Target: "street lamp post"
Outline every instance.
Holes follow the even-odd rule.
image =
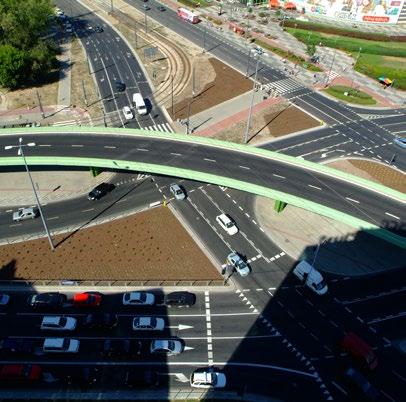
[[[35,143],[31,143],[23,144],[20,136],[18,145],[9,145],[4,147],[5,150],[13,149],[14,148],[18,148],[18,155],[21,155],[23,159],[26,171],[29,177],[31,184],[35,197],[37,205],[43,225],[51,247],[52,252],[55,250],[49,230],[47,226],[46,222],[41,206],[38,195],[36,191],[32,177],[27,164],[23,149],[26,146],[31,147],[36,145]]]
[[[352,90],[353,86],[355,75],[355,68],[356,66],[361,53],[362,49],[360,46],[359,49],[354,65],[354,69],[353,76],[351,83],[351,88]]]
[[[254,100],[256,83],[258,70],[259,66],[260,56],[264,53],[262,49],[258,48],[254,50],[253,51],[257,57],[256,69],[255,70],[254,82],[253,86],[251,99],[250,103],[249,112],[246,129],[244,137],[244,143],[246,144],[248,141],[249,132],[250,128],[252,113],[253,104]]]
[[[337,49],[335,49],[331,65],[330,66],[330,67],[327,77],[325,85],[325,87],[327,87],[330,79],[331,74],[335,59],[336,55],[336,53]]]

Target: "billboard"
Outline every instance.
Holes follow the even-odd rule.
[[[396,23],[400,14],[403,4],[406,0],[289,0],[289,2],[295,3],[298,11],[305,10],[306,13],[318,14],[334,18],[373,23]],[[282,7],[284,2],[280,1]]]

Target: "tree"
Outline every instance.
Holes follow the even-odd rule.
[[[311,43],[312,44],[308,44],[307,47],[306,52],[309,56],[313,56],[314,55],[316,51],[316,47],[315,44]]]
[[[26,70],[27,65],[27,61],[25,56],[25,52],[18,49],[10,45],[0,45],[0,85],[4,87],[11,88],[15,88],[23,78]]]

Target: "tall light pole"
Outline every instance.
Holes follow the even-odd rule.
[[[26,171],[29,177],[31,184],[35,197],[38,209],[39,210],[41,219],[52,250],[53,251],[55,250],[49,230],[47,226],[46,222],[40,203],[38,195],[36,191],[32,177],[29,170],[23,150],[23,147],[27,146],[30,147],[37,145],[33,143],[22,144],[22,139],[20,136],[18,145],[9,145],[4,147],[5,150],[13,149],[14,148],[18,148],[18,155],[21,155],[23,159]]]
[[[357,64],[358,60],[360,56],[361,50],[362,52],[362,47],[359,47],[359,50],[354,64],[354,68],[353,77],[351,83],[351,88],[350,86],[351,90],[353,87],[355,72],[355,68]]]
[[[327,87],[330,79],[331,74],[335,59],[336,55],[337,48],[336,50],[335,48],[333,57],[327,77],[325,85],[325,87]]]
[[[256,53],[254,54],[257,56],[257,60],[253,86],[251,99],[250,103],[249,112],[246,129],[244,137],[244,143],[246,144],[248,141],[249,132],[250,128],[252,113],[253,104],[254,100],[256,83],[259,64],[260,58],[263,53],[264,53],[262,49],[259,48],[251,50]]]

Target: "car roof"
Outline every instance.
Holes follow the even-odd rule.
[[[44,346],[51,347],[62,347],[64,342],[64,339],[66,338],[46,338],[44,342]]]
[[[58,324],[60,320],[63,317],[59,316],[44,316],[43,319],[43,323],[50,324]]]
[[[208,383],[213,383],[215,375],[215,373],[204,371],[200,371],[202,372],[195,372],[193,375],[194,380],[196,381]]]

